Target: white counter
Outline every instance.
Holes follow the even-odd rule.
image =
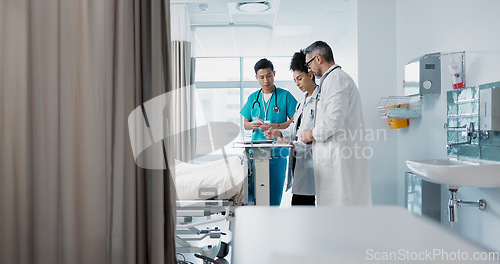
[[[425,262],[468,263],[477,263],[474,258],[491,258],[484,249],[450,232],[428,219],[408,213],[404,208],[391,206],[357,207],[299,207],[287,208],[248,206],[237,208],[233,238],[232,264],[279,263],[293,264],[298,263],[367,263],[381,261],[388,263],[400,263],[406,260],[421,260]],[[458,261],[467,257],[470,261]],[[499,253],[491,251],[490,255]]]

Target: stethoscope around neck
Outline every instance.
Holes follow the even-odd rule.
[[[322,83],[328,74],[330,74],[330,73],[338,68],[340,68],[342,67],[338,65],[336,66],[330,71],[329,71],[326,73],[325,74],[321,80],[318,90],[318,92],[316,96],[317,101],[321,100],[320,99],[321,90],[322,86]]]
[[[259,101],[259,96],[261,95],[262,89],[260,89],[257,95],[256,99],[252,105],[252,111],[254,108],[255,104],[258,104],[259,114],[258,116],[260,116],[260,113],[261,105]],[[273,95],[275,100],[275,105],[273,108],[274,111],[278,113],[279,113],[280,110],[277,105],[277,90],[276,86],[274,90],[275,90]],[[267,119],[267,112],[268,108],[265,108],[265,119]]]
[[[318,92],[316,96],[316,102],[314,110],[315,115],[314,116],[313,123],[315,126],[316,122],[317,105],[320,99],[321,90],[322,86],[322,84],[324,80],[330,73],[338,68],[341,68],[341,66],[337,65],[330,71],[326,72],[322,79],[321,80],[319,87],[317,88],[318,90]]]

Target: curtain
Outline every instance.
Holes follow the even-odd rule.
[[[49,0],[41,1],[19,0],[0,0],[0,124],[0,263],[175,263],[174,224],[174,211],[175,193],[170,170],[144,170],[134,164],[127,127],[127,116],[133,109],[154,97],[169,91],[170,67],[169,6],[169,1],[111,0],[102,1],[80,0]]]
[[[195,104],[194,93],[195,91],[192,79],[191,47],[191,43],[186,41],[174,41],[171,43],[172,61],[171,59],[173,73],[172,76],[172,87],[176,90],[172,91],[174,108],[175,113],[173,123],[173,131],[185,131],[182,133],[177,133],[174,137],[173,155],[178,159],[187,162],[193,159],[195,135]]]
[[[173,146],[173,156],[177,159],[187,162],[191,161],[194,155],[195,127],[195,104],[194,73],[192,69],[191,46],[190,38],[191,34],[188,8],[186,4],[171,4],[171,35],[172,39],[171,48],[171,63],[172,75],[171,84],[174,90],[172,92],[174,117],[172,130],[181,132],[174,135]]]

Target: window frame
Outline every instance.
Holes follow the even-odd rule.
[[[255,57],[251,56],[247,57],[241,56],[239,57],[193,57],[194,66],[194,74],[196,74],[196,64],[198,59],[208,59],[231,58],[239,58],[239,81],[196,81],[196,77],[194,80],[195,89],[219,89],[217,88],[226,89],[228,88],[233,89],[239,89],[239,93],[240,101],[239,99],[240,110],[248,98],[244,98],[244,93],[245,89],[257,89],[261,86],[256,79],[252,81],[244,81],[244,72],[243,63],[244,59],[253,58]],[[278,87],[288,89],[295,87],[295,83],[291,76],[289,81],[275,81],[274,84]],[[243,141],[245,137],[245,130],[243,125],[244,121],[242,116],[240,114],[240,123],[239,121],[240,129],[241,141]],[[274,58],[281,57],[291,58],[291,56],[271,56],[270,59]]]

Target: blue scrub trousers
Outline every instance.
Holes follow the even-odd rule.
[[[279,157],[273,157],[269,160],[270,170],[270,205],[275,205],[280,206],[281,202],[286,174],[287,158]]]

